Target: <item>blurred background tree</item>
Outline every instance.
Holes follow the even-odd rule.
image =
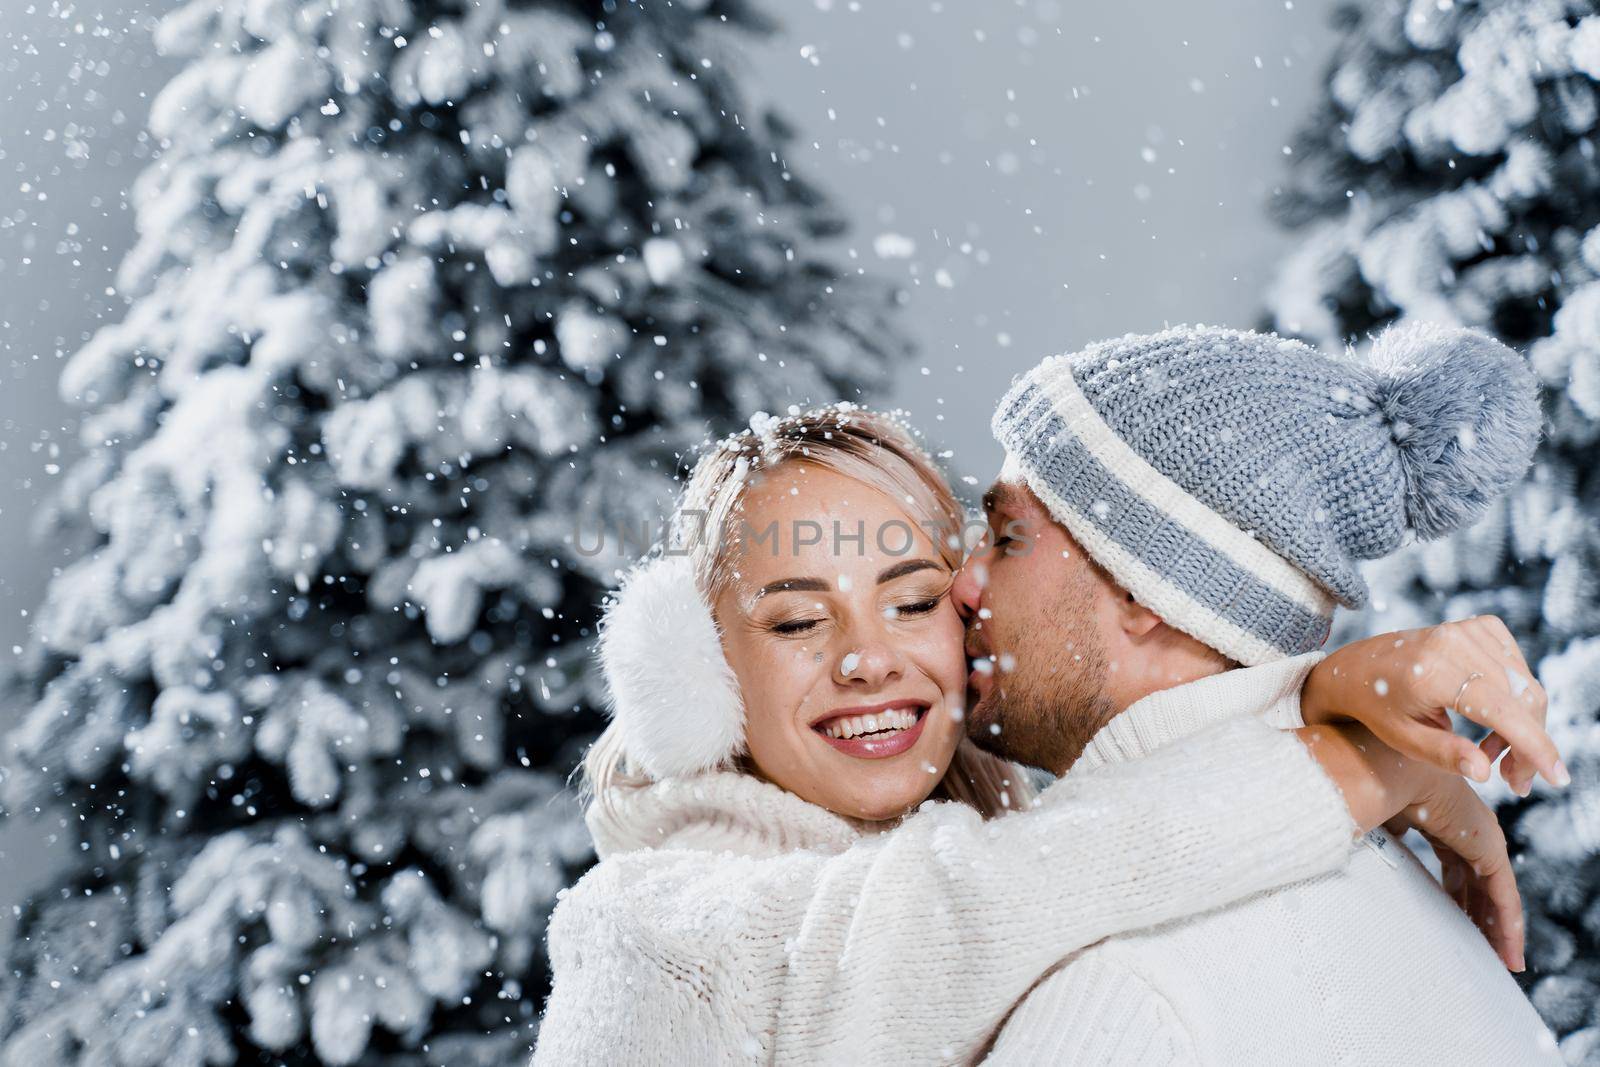
[[[1526,801],[1496,786],[1529,913],[1528,984],[1533,1001],[1560,1035],[1570,1063],[1600,1063],[1600,593],[1600,192],[1600,11],[1588,0],[1365,0],[1343,6],[1336,20],[1341,39],[1327,78],[1325,95],[1292,147],[1293,165],[1273,204],[1278,218],[1301,235],[1269,295],[1271,326],[1325,343],[1353,342],[1397,316],[1482,327],[1526,352],[1545,386],[1547,436],[1526,481],[1475,527],[1447,540],[1413,548],[1373,569],[1374,607],[1352,625],[1381,631],[1481,613],[1499,613],[1514,628],[1551,694],[1551,729],[1567,756],[1574,783],[1563,792],[1539,783]]]
[[[888,289],[826,260],[840,219],[786,164],[786,131],[741,63],[750,36],[772,28],[741,0],[542,2],[395,0],[192,0],[162,20],[156,43],[186,64],[151,107],[150,127],[163,149],[136,186],[139,241],[118,272],[128,311],[68,361],[60,391],[80,406],[83,450],[40,525],[44,536],[80,549],[53,582],[6,687],[8,722],[0,786],[6,816],[57,819],[74,844],[72,868],[24,909],[0,986],[0,1060],[27,1064],[199,1065],[237,1062],[506,1065],[527,1055],[548,978],[539,955],[545,914],[589,854],[566,777],[599,722],[587,648],[602,591],[653,535],[685,453],[758,410],[859,395],[900,351]]]

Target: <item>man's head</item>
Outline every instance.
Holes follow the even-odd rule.
[[[1008,458],[991,497],[1001,537],[1015,519],[1030,535],[990,549],[958,587],[977,651],[995,656],[994,675],[972,720],[974,738],[1020,761],[1059,770],[1104,720],[1146,694],[1235,664],[1254,665],[1317,649],[1327,637],[1335,604],[1359,608],[1368,594],[1357,563],[1393,552],[1408,535],[1434,539],[1476,519],[1527,469],[1542,424],[1536,382],[1522,357],[1481,332],[1402,323],[1378,337],[1365,363],[1328,357],[1302,343],[1264,334],[1198,327],[1106,341],[1069,356],[1051,357],[1019,379],[1001,402],[991,425]]]
[[[1132,703],[1149,693],[1215,673],[1231,665],[1227,658],[1172,627],[1142,605],[1089,556],[1022,481],[1002,478],[983,497],[992,535],[985,551],[974,556],[958,575],[952,594],[967,623],[966,652],[975,664],[967,723],[969,738],[996,755],[1061,774],[1068,769],[1097,730]]]

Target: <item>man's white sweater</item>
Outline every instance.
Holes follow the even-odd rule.
[[[1375,1064],[1528,1065],[1560,1062],[1553,1037],[1477,929],[1404,845],[1377,829],[1342,869],[1259,894],[1202,915],[1107,939],[1072,956],[1025,997],[1010,1017],[986,1062],[993,1064]],[[1135,704],[1096,734],[1070,776],[1143,760],[1158,748],[1208,726],[1238,702],[1228,695],[1258,676],[1294,681],[1283,663],[1231,672],[1155,694]],[[1297,699],[1275,702],[1283,727],[1300,726]]]

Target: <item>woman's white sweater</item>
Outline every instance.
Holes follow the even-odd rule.
[[[1133,763],[1075,773],[1044,790],[1035,809],[985,822],[970,807],[929,801],[890,830],[842,817],[752,777],[725,772],[659,783],[620,795],[614,814],[592,807],[588,818],[601,860],[557,904],[548,933],[554,980],[533,1061],[535,1065],[768,1062],[801,1063],[947,1063],[973,1060],[1014,1003],[1058,960],[1104,937],[1214,908],[1258,891],[1332,870],[1348,858],[1356,831],[1337,789],[1298,740],[1245,712],[1273,713],[1292,675],[1295,704],[1306,664],[1295,663],[1280,679],[1265,671],[1259,692],[1229,694],[1240,715]]]

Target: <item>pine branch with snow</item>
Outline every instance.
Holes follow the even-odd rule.
[[[1483,0],[1450,4],[1426,0],[1360,0],[1341,9],[1342,33],[1321,103],[1294,145],[1294,165],[1274,204],[1280,218],[1302,234],[1268,297],[1273,326],[1326,343],[1355,342],[1387,320],[1407,317],[1480,327],[1525,350],[1544,385],[1547,430],[1530,476],[1472,528],[1446,540],[1418,546],[1373,568],[1374,608],[1344,624],[1350,630],[1385,630],[1482,613],[1500,614],[1513,627],[1551,695],[1550,726],[1569,763],[1574,784],[1563,793],[1539,783],[1528,801],[1496,788],[1529,914],[1528,984],[1535,1004],[1561,1035],[1570,1062],[1600,1063],[1600,718],[1600,463],[1600,174],[1594,143],[1600,119],[1600,8],[1590,0]]]
[[[899,352],[888,290],[827,260],[838,217],[785,162],[785,131],[742,62],[747,36],[769,27],[741,0],[652,4],[391,0],[190,0],[161,21],[156,43],[187,64],[152,105],[149,123],[163,150],[134,188],[139,238],[117,276],[128,310],[69,360],[60,391],[80,406],[84,459],[66,473],[40,534],[79,549],[50,587],[8,692],[0,797],[7,816],[54,819],[72,845],[71,870],[26,908],[0,989],[0,1059],[39,1065],[216,1065],[255,1055],[294,1063],[506,1064],[527,1054],[547,980],[540,939],[554,896],[590,858],[566,775],[597,726],[589,641],[602,593],[625,558],[616,531],[657,523],[686,451],[758,410],[858,396]]]

